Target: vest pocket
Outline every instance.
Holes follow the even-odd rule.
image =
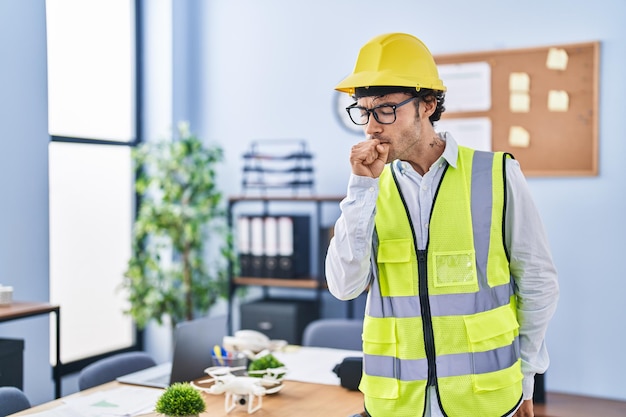
[[[433,285],[439,288],[448,287],[447,292],[453,290],[461,292],[478,291],[478,284],[475,260],[475,252],[471,250],[457,251],[433,252],[432,256],[433,264]]]
[[[377,318],[366,315],[364,319],[363,332],[363,350],[365,354],[371,355],[395,357],[397,353],[397,340],[395,318]]]
[[[398,399],[399,383],[394,374],[394,367],[386,363],[388,359],[393,362],[397,354],[397,339],[395,318],[391,317],[387,318],[379,318],[366,315],[364,319],[363,336],[364,370],[363,376],[360,383],[359,388],[366,396],[383,399]]]
[[[520,396],[522,388],[520,381],[523,379],[523,375],[521,371],[521,360],[519,360],[513,365],[508,368],[494,372],[473,375],[474,392],[485,392],[501,390],[514,385],[519,384]]]
[[[512,344],[517,334],[519,324],[512,309],[511,305],[507,304],[498,308],[469,316],[464,316],[464,320],[471,352],[483,352]]]
[[[390,378],[363,375],[359,385],[359,390],[366,396],[381,399],[397,399],[399,395],[399,384],[398,380]]]
[[[494,391],[510,387],[522,380],[521,363],[519,357],[519,349],[516,345],[516,338],[519,326],[511,305],[506,305],[486,312],[464,317],[465,324],[468,337],[470,355],[472,355],[473,368],[472,379],[475,392]],[[495,352],[504,349],[509,353],[502,357],[498,357]],[[493,355],[484,355],[487,353],[494,353]],[[509,365],[505,363],[510,360]]]
[[[386,296],[404,296],[417,294],[417,266],[415,258],[412,261],[413,245],[412,239],[392,239],[390,240],[380,240],[378,248],[377,261],[379,269],[381,295]],[[394,285],[389,285],[390,280]]]

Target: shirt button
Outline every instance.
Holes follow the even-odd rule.
[[[427,185],[423,185],[422,184],[421,189],[425,191],[426,190],[428,189]]]
[[[429,223],[425,223],[424,226],[424,228],[428,229],[429,227]]]
[[[368,191],[370,192],[374,192],[374,187],[370,187]]]

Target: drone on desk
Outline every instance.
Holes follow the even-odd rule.
[[[201,390],[210,394],[226,394],[224,404],[226,413],[230,413],[236,406],[248,406],[248,414],[252,414],[262,407],[262,397],[268,394],[276,393],[282,389],[282,383],[278,378],[286,373],[286,368],[270,368],[259,371],[250,371],[249,374],[259,375],[259,377],[234,375],[233,372],[241,371],[245,370],[245,367],[213,366],[204,370],[211,378],[199,381],[193,384],[196,388]],[[215,382],[210,387],[206,388],[199,385],[204,383]]]

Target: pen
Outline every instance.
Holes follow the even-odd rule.
[[[225,351],[221,346],[217,345],[215,345],[213,351],[214,355],[218,361],[221,366],[224,366],[224,357]]]

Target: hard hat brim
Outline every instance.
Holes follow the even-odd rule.
[[[445,87],[440,79],[427,79],[422,83],[416,85],[413,77],[404,77],[396,75],[386,71],[381,72],[367,71],[363,71],[358,73],[349,75],[336,86],[335,90],[349,94],[354,95],[355,89],[359,87],[384,86],[388,86],[407,87],[414,88],[418,91],[423,88],[442,91],[446,91]]]

